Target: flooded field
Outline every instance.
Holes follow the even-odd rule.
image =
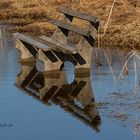
[[[20,54],[15,48],[15,42],[12,33],[8,32],[8,27],[0,26],[0,90],[1,88],[0,97],[0,138],[4,140],[17,140],[34,139],[32,140],[44,139],[57,140],[55,139],[68,140],[94,140],[125,140],[123,139],[132,140],[140,140],[140,71],[139,73],[140,65],[140,60],[139,53],[135,51],[121,51],[117,49],[95,49],[93,53],[93,59],[90,73],[90,77],[86,75],[75,75],[74,72],[73,66],[68,63],[66,65],[65,71],[62,71],[54,75],[53,73],[48,75],[38,72],[34,63],[23,64],[17,63],[20,59]]]

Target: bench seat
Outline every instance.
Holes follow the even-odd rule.
[[[48,37],[43,36],[41,37],[40,38],[29,35],[19,33],[15,33],[14,35],[16,39],[20,39],[19,40],[27,43],[34,46],[38,49],[40,49],[44,51],[53,50],[60,52],[63,51],[61,52],[68,53],[74,53],[72,54],[76,53],[76,52],[75,48],[71,46],[71,48],[69,45],[69,47],[58,42],[52,40]]]

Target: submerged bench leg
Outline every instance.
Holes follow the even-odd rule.
[[[58,58],[56,62],[54,62],[50,61],[46,56],[42,50],[39,50],[38,57],[38,59],[44,63],[43,72],[57,71],[60,70],[60,67],[62,63]],[[42,71],[39,66],[38,65],[38,70],[41,71]]]
[[[21,53],[21,60],[22,62],[27,61],[35,61],[35,60],[32,54],[31,53],[21,41],[17,39],[16,43],[16,47]]]
[[[88,42],[83,39],[82,39],[77,46],[76,46],[78,50],[77,52],[82,58],[83,56],[82,60],[83,58],[83,63],[79,64],[78,63],[75,67],[77,72],[78,71],[81,71],[82,73],[82,69],[85,73],[87,70],[88,74],[90,72],[91,60],[93,59],[91,59],[93,51],[93,47],[90,46]]]

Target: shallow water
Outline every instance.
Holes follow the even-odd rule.
[[[100,50],[96,49],[93,54],[93,61],[91,69],[91,77],[83,76],[85,75],[75,77],[72,67],[68,63],[66,69],[66,73],[63,71],[57,75],[45,75],[37,71],[34,64],[25,64],[21,66],[18,62],[19,58],[19,53],[15,48],[15,42],[7,27],[0,26],[0,86],[1,90],[0,97],[0,137],[4,140],[17,140],[32,139],[36,140],[41,139],[46,139],[57,140],[55,139],[90,140],[94,139],[97,140],[125,140],[123,139],[132,140],[140,140],[140,96],[139,87],[140,81],[139,66],[139,59],[137,55],[134,55],[128,64],[128,71],[122,73],[124,74],[119,77],[123,66],[128,58],[132,55],[133,52],[125,52],[113,49]],[[103,65],[97,66],[97,65],[99,61]],[[97,52],[99,52],[99,57],[97,57]]]

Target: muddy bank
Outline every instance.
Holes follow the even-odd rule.
[[[57,8],[60,6],[68,6],[68,7],[76,10],[93,14],[99,17],[101,23],[100,28],[99,34],[100,40],[100,46],[105,47],[121,47],[126,48],[124,47],[134,48],[132,47],[139,48],[140,46],[140,2],[137,0],[122,0],[115,2],[110,21],[105,35],[104,34],[104,28],[106,24],[110,11],[113,0],[102,0],[104,1],[98,0],[93,1],[91,0],[68,0],[70,1],[62,0],[43,0],[39,1],[35,0],[36,1],[30,0],[27,1],[23,0],[24,1],[18,0],[3,0],[5,1],[0,0],[0,10],[1,22],[4,23],[11,25],[13,31],[33,33],[36,35],[51,35],[52,33],[55,29],[56,28],[47,22],[52,18],[57,18],[63,16],[57,12]],[[79,25],[84,26],[84,24],[77,20],[73,21]],[[73,40],[76,40],[76,36],[74,36]],[[96,44],[97,46],[97,42],[96,40]]]

